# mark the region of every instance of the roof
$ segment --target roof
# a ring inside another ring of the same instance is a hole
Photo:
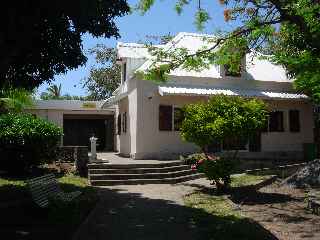
[[[32,109],[45,110],[87,110],[101,110],[102,106],[105,101],[91,101],[71,100],[36,100],[34,106],[30,108]],[[113,111],[113,109],[105,109],[108,110]]]
[[[246,72],[244,75],[244,79],[249,79],[263,81],[286,82],[293,82],[287,76],[285,70],[281,66],[273,64],[266,60],[261,59],[262,55],[257,53],[250,53],[246,55]],[[173,48],[186,48],[191,53],[205,47],[208,48],[214,44],[215,37],[212,35],[201,34],[181,32],[174,37],[171,41],[164,45],[156,45],[156,47],[160,47],[165,50],[169,50]],[[119,57],[132,58],[145,58],[146,62],[139,67],[136,71],[147,71],[153,63],[147,47],[143,44],[129,43],[118,43],[117,48]],[[222,78],[220,71],[220,66],[212,65],[209,69],[205,69],[200,71],[191,71],[180,68],[173,70],[169,75],[176,76],[196,77],[217,78]]]
[[[117,45],[117,54],[118,58],[144,58],[146,59],[151,57],[149,53],[148,48],[145,44],[132,43],[128,43],[118,42]],[[155,47],[163,47],[160,45],[155,45]]]
[[[305,100],[309,98],[304,94],[284,92],[276,92],[257,90],[234,89],[212,88],[198,88],[190,87],[182,86],[184,87],[170,86],[159,86],[158,91],[161,96],[171,95],[175,95],[200,96],[206,96],[224,94],[222,95],[236,96],[251,97],[255,97],[265,99],[303,99]]]

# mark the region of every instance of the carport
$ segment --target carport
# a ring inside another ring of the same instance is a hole
[[[64,129],[63,145],[68,146],[90,146],[89,137],[94,136],[98,138],[97,145],[97,150],[104,151],[112,151],[114,148],[114,120],[112,115],[87,115],[83,114],[79,115],[71,114],[64,114],[63,119],[63,131]]]
[[[102,151],[114,151],[115,140],[114,129],[114,115],[115,109],[111,107],[102,109],[102,106],[105,101],[89,101],[67,100],[37,100],[32,108],[26,110],[37,116],[45,119],[63,128],[64,135],[60,142],[64,146],[90,146],[89,139],[93,135],[98,138],[97,144],[97,150]]]

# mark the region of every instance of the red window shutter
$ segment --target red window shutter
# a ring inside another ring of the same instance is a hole
[[[273,111],[275,112],[271,112],[269,116],[269,131],[272,132],[282,132],[284,131],[283,118],[283,112],[281,111]]]
[[[118,115],[117,124],[117,131],[118,129],[117,134],[120,135],[121,135],[121,114]]]
[[[159,105],[159,130],[162,131],[172,131],[172,106]]]
[[[300,120],[299,111],[297,110],[290,110],[289,113],[289,123],[290,131],[293,132],[299,132],[300,130]]]

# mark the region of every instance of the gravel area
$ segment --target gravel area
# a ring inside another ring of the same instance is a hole
[[[306,210],[305,194],[304,190],[291,188],[293,187],[280,185],[278,182],[274,184],[263,188],[256,194],[249,195],[245,198],[243,197],[235,200],[237,203],[241,202],[241,211],[247,216],[258,222],[276,236],[279,240],[316,240],[320,239],[320,217],[313,214]]]

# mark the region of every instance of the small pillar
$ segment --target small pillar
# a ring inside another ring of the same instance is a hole
[[[90,138],[91,146],[91,153],[90,160],[92,161],[97,160],[96,145],[96,143],[97,141],[99,139],[93,136]]]

